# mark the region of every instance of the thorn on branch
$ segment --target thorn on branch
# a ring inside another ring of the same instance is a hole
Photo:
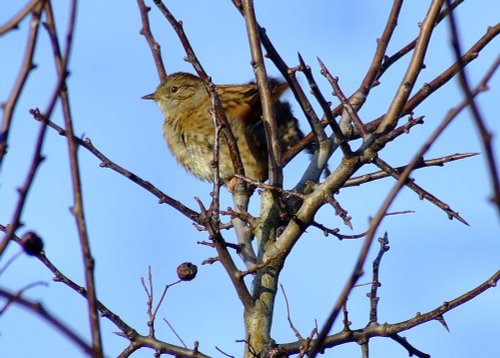
[[[286,254],[284,253],[286,252],[279,252],[279,253],[272,257],[268,259],[267,259],[261,263],[252,267],[252,268],[247,270],[240,273],[241,276],[244,277],[250,274],[254,274],[259,270],[269,265],[270,265],[270,263],[282,255]]]
[[[450,332],[449,327],[446,321],[445,320],[443,315],[440,315],[436,317],[436,320],[443,325],[445,329],[449,332]]]
[[[201,262],[201,265],[204,265],[209,264],[210,265],[216,262],[220,261],[219,258],[220,257],[209,257],[211,258],[206,259]]]

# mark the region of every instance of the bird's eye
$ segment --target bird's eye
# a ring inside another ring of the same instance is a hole
[[[171,92],[173,93],[177,93],[178,91],[178,87],[174,86],[171,87]]]

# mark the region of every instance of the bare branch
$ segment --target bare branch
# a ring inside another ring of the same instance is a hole
[[[445,85],[449,81],[457,74],[461,65],[458,61],[449,67],[433,80],[423,85],[413,96],[409,98],[402,111],[401,116],[407,115],[413,112],[415,108],[438,89]],[[496,24],[495,26],[489,27],[486,33],[472,46],[469,49],[461,58],[461,63],[465,66],[478,57],[479,53],[500,33],[500,24]],[[385,118],[383,116],[366,125],[370,128],[374,125],[378,125]]]
[[[414,347],[409,343],[408,343],[407,339],[396,334],[390,337],[390,338],[397,342],[405,348],[408,352],[410,356],[414,355],[421,358],[431,358],[431,356],[430,355],[423,352],[422,352]]]
[[[142,27],[139,33],[144,36],[150,48],[157,70],[159,76],[160,82],[164,80],[167,75],[165,70],[163,61],[161,55],[161,47],[157,41],[154,38],[151,31],[150,26],[148,14],[151,8],[146,6],[143,0],[137,0],[138,5],[141,16]]]
[[[30,33],[29,31],[27,46],[22,63],[20,72],[7,101],[3,106],[3,114],[2,123],[0,131],[0,166],[1,166],[7,147],[9,133],[13,115],[20,95],[30,73],[35,67],[33,60],[34,52],[40,27],[40,18],[45,1],[38,1],[34,7],[31,22]]]
[[[27,300],[23,298],[18,294],[14,294],[7,291],[3,289],[0,289],[0,295],[8,300],[17,304],[33,312],[47,322],[53,326],[71,341],[81,348],[85,352],[88,354],[92,354],[93,350],[80,336],[46,310],[40,303],[35,303]]]
[[[421,29],[412,58],[405,74],[394,98],[377,131],[378,134],[383,134],[395,127],[418,76],[423,66],[423,62],[432,32],[444,0],[433,0],[431,4],[424,20],[421,25]]]
[[[382,64],[386,58],[385,56],[387,48],[393,33],[397,25],[399,14],[404,0],[395,0],[393,4],[381,38],[377,38],[377,48],[367,73],[364,78],[360,87],[360,91],[364,94],[365,98],[374,85],[376,80],[378,80],[377,76],[380,70]]]
[[[382,76],[385,72],[388,69],[395,63],[408,53],[415,48],[418,37],[412,41],[408,44],[392,55],[390,56],[386,56],[383,60],[376,76],[375,80],[378,81]],[[464,0],[455,0],[449,8],[447,7],[441,11],[436,21],[435,27],[449,14],[450,10],[451,11],[458,7]]]
[[[383,256],[389,249],[388,233],[385,233],[384,236],[378,239],[380,246],[377,256],[373,262],[372,269],[372,283],[370,293],[367,294],[370,300],[370,307],[369,324],[378,322],[378,310],[377,310],[379,298],[377,295],[378,289],[381,285],[379,278],[379,270],[381,261]]]
[[[15,15],[3,25],[0,28],[0,36],[1,36],[10,31],[18,28],[19,24],[30,12],[34,10],[37,5],[41,6],[42,1],[38,0],[31,0]]]
[[[76,0],[72,0],[71,5],[67,31],[65,35],[66,40],[64,53],[61,52],[57,36],[55,22],[50,1],[46,3],[45,8],[47,16],[47,27],[53,48],[55,61],[59,77],[63,79],[63,84],[59,92],[59,96],[61,100],[65,125],[70,160],[71,174],[73,188],[74,204],[72,208],[72,212],[75,218],[82,251],[87,292],[88,307],[93,349],[96,357],[103,357],[102,339],[100,329],[96,288],[94,274],[94,260],[91,253],[90,245],[84,213],[82,188],[79,164],[77,153],[78,145],[73,139],[74,135],[73,124],[68,92],[64,81],[67,74],[67,66],[71,50],[76,14]]]
[[[199,199],[196,198],[201,208],[202,214],[202,218],[204,218],[204,224],[206,227],[217,252],[219,260],[225,269],[244,307],[248,309],[252,307],[254,303],[253,299],[243,279],[244,277],[238,269],[227,249],[227,245],[218,227],[214,226],[214,223],[212,219],[206,215],[206,210]]]
[[[471,88],[469,79],[465,70],[465,64],[462,59],[462,52],[460,42],[458,38],[458,30],[454,15],[451,9],[452,4],[450,0],[446,0],[447,6],[450,10],[448,19],[450,24],[451,34],[451,43],[455,53],[459,69],[458,76],[460,84],[465,96],[469,102],[469,108],[471,112],[477,128],[478,128],[487,160],[491,178],[493,195],[491,200],[496,205],[499,215],[500,213],[500,180],[497,168],[496,160],[494,154],[491,141],[492,135],[488,129],[476,103],[474,94]],[[497,57],[496,61],[497,65],[500,63],[500,57]]]
[[[100,167],[108,168],[116,172],[145,189],[158,198],[160,204],[167,204],[178,211],[197,224],[202,225],[203,223],[198,213],[191,209],[164,193],[149,182],[141,178],[132,172],[122,167],[111,160],[95,147],[89,138],[82,139],[73,135],[73,140],[79,145],[87,150],[101,161]],[[42,117],[35,112],[34,111],[35,119],[40,121],[45,120],[48,126],[57,131],[59,135],[68,136],[68,134],[64,129],[53,122]]]
[[[267,149],[269,173],[269,180],[270,184],[276,187],[281,187],[283,179],[282,176],[282,170],[281,149],[277,124],[272,104],[271,93],[269,86],[267,74],[262,53],[259,27],[256,20],[253,2],[253,0],[243,0],[243,15],[245,20],[252,60],[252,64],[255,73],[261,101],[264,126],[267,142]]]
[[[338,78],[331,75],[329,71],[321,60],[319,61],[321,68],[321,72],[328,80],[332,86],[334,95],[338,97],[340,101],[342,106],[349,116],[355,127],[362,137],[366,139],[367,133],[365,127],[363,123],[359,117],[356,110],[351,103],[345,96],[340,88],[338,84]],[[357,104],[358,110],[360,104]]]
[[[322,348],[332,347],[350,342],[363,342],[368,340],[373,337],[392,337],[399,333],[417,326],[437,319],[445,313],[450,311],[471,300],[480,294],[491,288],[495,288],[500,278],[500,271],[497,271],[493,276],[472,290],[450,301],[445,302],[435,309],[423,314],[417,314],[414,318],[398,323],[372,324],[361,329],[355,330],[345,330],[327,337],[322,344]],[[288,354],[297,354],[305,342],[303,339],[292,343],[281,344],[280,348]],[[319,338],[313,341],[315,344]],[[309,354],[310,357],[312,351]]]
[[[297,329],[293,323],[291,319],[290,308],[288,298],[285,291],[284,287],[281,283],[280,286],[280,288],[284,297],[286,306],[287,315],[287,319],[289,323],[290,328],[291,328],[295,335],[299,340],[303,339],[300,333]]]
[[[418,194],[418,195],[421,200],[425,199],[432,203],[441,209],[447,214],[450,219],[454,218],[466,225],[469,226],[466,220],[459,215],[456,211],[452,210],[450,206],[442,201],[432,194],[418,185],[409,177],[404,184],[406,186]],[[384,171],[395,178],[397,181],[399,178],[399,172],[393,168],[379,157],[376,157],[374,161],[375,164]]]
[[[388,209],[398,193],[404,185],[410,174],[430,147],[452,121],[469,103],[468,99],[465,99],[458,105],[450,110],[446,116],[417,153],[416,153],[408,166],[403,171],[400,175],[399,179],[387,197],[374,218],[371,223],[368,235],[368,241],[373,240],[375,232]],[[480,83],[474,90],[474,96],[485,89],[488,82],[494,73],[499,64],[497,62],[490,69]]]
[[[440,167],[447,163],[454,161],[463,159],[478,155],[478,153],[459,153],[450,155],[438,158],[426,160],[420,160],[413,169],[417,169],[434,166],[438,166]],[[356,177],[353,177],[346,181],[344,188],[361,185],[362,184],[373,181],[388,177],[390,174],[383,170],[375,172]],[[405,170],[406,166],[395,167],[394,170],[399,173],[403,172]]]
[[[5,235],[0,243],[0,257],[4,253],[15,232],[21,224],[20,219],[24,208],[28,193],[32,185],[36,173],[40,165],[44,158],[42,157],[41,153],[46,131],[47,125],[45,122],[40,125],[32,161],[24,183],[18,190],[19,198],[11,220]]]

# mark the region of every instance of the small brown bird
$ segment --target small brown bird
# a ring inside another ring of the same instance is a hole
[[[213,169],[214,125],[210,112],[211,104],[210,96],[200,78],[192,74],[179,72],[169,75],[157,88],[155,92],[141,98],[155,100],[164,115],[163,134],[170,149],[180,164],[196,176],[204,180],[213,181]],[[252,83],[237,85],[217,85],[216,89],[231,128],[236,139],[246,176],[263,182],[268,176],[266,139],[261,117],[262,113],[257,84]],[[274,101],[274,106],[283,153],[304,137],[299,128],[297,121],[293,116],[289,104],[278,99],[288,87],[287,84],[271,79],[270,83]],[[220,139],[219,166],[220,178],[226,185],[235,174],[229,152],[229,148],[223,135]]]

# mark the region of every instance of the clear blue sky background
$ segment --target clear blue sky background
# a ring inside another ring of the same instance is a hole
[[[167,318],[188,345],[199,339],[202,352],[220,357],[214,346],[240,357],[243,346],[235,340],[244,338],[241,306],[220,264],[200,266],[202,260],[215,255],[214,250],[196,243],[208,238],[173,208],[159,204],[153,196],[114,172],[99,167],[99,161],[83,149],[79,151],[87,222],[96,268],[99,300],[141,333],[147,333],[146,296],[140,282],[151,265],[158,299],[163,286],[176,280],[175,267],[186,260],[199,265],[197,280],[170,288],[159,314],[156,335],[165,341],[180,344],[162,319]],[[141,25],[136,1],[80,1],[68,83],[76,134],[89,138],[108,157],[196,210],[195,195],[208,204],[210,185],[196,180],[175,163],[161,136],[162,115],[153,103],[140,100],[142,95],[152,92],[159,82],[147,43],[139,33]],[[415,210],[413,214],[388,217],[379,232],[388,231],[391,248],[382,261],[379,312],[379,322],[399,322],[435,308],[479,285],[500,268],[499,216],[488,202],[491,191],[484,154],[439,168],[430,168],[413,174],[418,183],[457,210],[472,226],[449,220],[443,212],[404,189],[390,210]],[[319,73],[316,56],[320,56],[348,95],[357,88],[367,69],[390,8],[391,1],[255,1],[258,18],[284,59],[291,65],[296,65],[298,51],[311,66],[325,95],[331,92],[327,82]],[[282,277],[292,311],[292,319],[303,336],[308,336],[316,321],[321,326],[355,262],[362,240],[340,242],[310,227],[290,257]],[[68,209],[72,201],[66,140],[50,130],[43,151],[47,159],[38,172],[23,215],[24,227],[17,231],[36,230],[45,240],[47,255],[60,270],[79,283],[83,283],[83,268],[74,221]],[[230,1],[184,1],[166,2],[175,15],[184,22],[185,30],[202,64],[216,83],[243,83],[253,78],[243,20]],[[496,357],[500,328],[499,291],[494,289],[445,315],[450,333],[435,321],[403,333],[415,347],[435,357]],[[27,112],[32,107],[44,109],[56,80],[46,33],[41,31],[35,59],[38,68],[32,72],[15,114],[8,152],[0,174],[0,224],[8,224],[17,201],[16,187],[22,184],[31,160],[38,125]],[[46,281],[50,287],[35,286],[25,296],[43,303],[47,309],[87,339],[89,335],[85,300],[65,286],[51,281],[52,275],[36,260],[21,255],[1,277],[0,286],[14,291],[36,281]],[[33,314],[13,306],[0,317],[0,357],[83,357],[81,351]],[[395,166],[405,164],[451,107],[462,99],[456,79],[415,110],[415,115],[426,115],[425,123],[382,151],[382,158]],[[390,179],[342,191],[337,198],[353,218],[352,233],[329,208],[321,210],[315,219],[346,234],[363,232],[394,182]],[[500,4],[495,0],[466,1],[457,13],[464,50],[471,46],[498,18]],[[432,148],[426,159],[461,152],[483,152],[469,113],[464,111]],[[0,102],[8,98],[24,51],[29,23],[26,19],[19,30],[0,37]],[[162,46],[167,72],[192,70],[172,29],[153,6],[151,13],[151,28]],[[386,73],[360,114],[365,122],[385,113],[407,63],[407,57]],[[429,48],[429,54],[417,88],[447,68],[453,59],[446,22],[435,33]],[[393,53],[416,36],[428,2],[405,2],[389,53]],[[499,159],[498,75],[491,81],[491,90],[480,97],[479,102],[488,127],[495,133],[494,151]],[[368,323],[368,285],[354,290],[348,303],[353,330]],[[294,334],[288,327],[283,296],[277,296],[273,336],[279,343],[295,341]],[[498,39],[466,70],[475,85],[499,53]],[[128,342],[113,333],[118,329],[104,318],[101,323],[107,357],[117,356]],[[372,357],[405,357],[408,353],[398,344],[386,339],[373,339],[370,346]],[[307,164],[307,156],[299,156],[286,171],[288,188],[292,186]],[[353,357],[362,356],[356,343],[334,349],[324,356]],[[0,23],[4,23],[21,6],[17,1],[0,4]],[[62,37],[69,9],[55,1],[56,14]],[[308,125],[292,97],[288,95],[304,130]],[[20,249],[13,243],[0,262],[0,266]],[[153,351],[144,348],[133,357],[152,357]],[[222,208],[231,205],[229,195],[224,191]],[[267,61],[268,73],[278,76],[278,71]],[[61,124],[60,106],[52,119]],[[372,248],[370,260],[376,255],[376,247]],[[360,282],[370,282],[368,273]]]

